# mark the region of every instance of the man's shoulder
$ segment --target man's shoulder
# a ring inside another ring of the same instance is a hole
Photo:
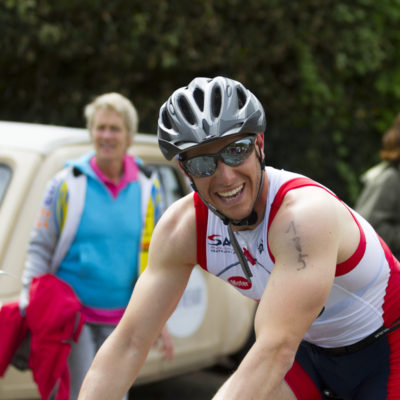
[[[195,212],[193,202],[193,194],[189,194],[172,203],[164,212],[161,217],[157,225],[168,231],[173,229],[177,226],[184,228],[186,224],[191,223],[195,221]]]
[[[312,186],[307,186],[288,192],[280,208],[270,226],[268,236],[268,241],[271,250],[275,257],[284,255],[288,248],[293,250],[290,254],[314,254],[321,254],[319,249],[328,248],[337,244],[340,240],[332,240],[345,232],[349,232],[352,228],[356,229],[356,225],[346,206],[336,197],[323,188]],[[339,249],[332,250],[332,254]]]
[[[195,208],[194,193],[190,193],[185,196],[179,199],[173,203],[171,205],[167,210],[168,213],[175,218],[179,220],[186,219],[195,218]]]
[[[318,186],[309,185],[311,186],[303,186],[287,192],[283,199],[277,215],[281,221],[286,221],[296,217],[296,219],[308,218],[316,223],[319,222],[314,219],[327,217],[338,208],[343,208],[343,203],[330,190],[322,186],[316,185]]]

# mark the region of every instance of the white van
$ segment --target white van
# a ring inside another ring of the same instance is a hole
[[[71,128],[24,123],[0,122],[0,305],[18,299],[28,240],[40,205],[46,184],[68,159],[74,158],[91,149],[88,132],[84,129]],[[175,348],[175,359],[170,362],[162,360],[159,352],[155,350],[151,351],[139,376],[137,384],[154,381],[207,367],[216,364],[223,358],[239,352],[247,343],[252,334],[252,327],[255,303],[239,294],[236,290],[196,266],[180,303],[168,322],[169,329],[173,337]],[[168,162],[161,156],[155,135],[138,134],[130,151],[158,171],[165,201],[168,205],[190,191],[185,177],[174,162]],[[10,366],[0,381],[0,399],[40,399],[29,370],[22,372]]]

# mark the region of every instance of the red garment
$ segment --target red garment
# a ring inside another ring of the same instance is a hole
[[[28,330],[25,319],[22,317],[19,309],[18,302],[12,302],[3,305],[0,309],[0,377],[3,377],[12,359],[15,352],[18,348],[27,334]]]
[[[84,322],[84,318],[80,311],[81,304],[70,286],[52,274],[46,274],[33,279],[30,290],[30,300],[26,312],[25,323],[31,334],[31,348],[29,358],[29,366],[32,371],[34,379],[43,400],[47,400],[52,394],[56,400],[69,400],[69,381],[70,377],[67,363],[72,341],[77,342]],[[0,355],[2,347],[11,344],[4,341],[1,334],[0,341]],[[0,359],[0,366],[8,360]],[[8,321],[5,326],[9,325]]]

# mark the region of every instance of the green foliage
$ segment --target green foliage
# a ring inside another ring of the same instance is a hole
[[[400,37],[398,30],[400,19],[400,0],[324,0],[304,0],[300,2],[281,0],[193,0],[189,2],[160,0],[136,1],[114,0],[110,2],[95,0],[3,0],[0,4],[0,42],[2,53],[0,64],[1,119],[83,126],[82,108],[94,96],[107,91],[118,91],[131,98],[139,110],[142,130],[155,134],[159,107],[177,87],[185,85],[194,77],[224,75],[240,80],[256,94],[264,104],[268,119],[266,152],[269,164],[302,172],[327,185],[352,204],[359,191],[358,175],[376,161],[381,134],[387,129],[399,111],[400,95]]]

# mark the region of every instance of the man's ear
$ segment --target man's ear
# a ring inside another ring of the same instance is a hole
[[[261,155],[263,160],[265,159],[264,146],[264,134],[262,133],[258,133],[256,139],[257,144],[261,152]]]
[[[178,164],[179,166],[182,170],[188,179],[193,190],[196,192],[198,191],[197,188],[194,183],[192,178],[187,172],[181,163],[181,162],[178,158]]]

